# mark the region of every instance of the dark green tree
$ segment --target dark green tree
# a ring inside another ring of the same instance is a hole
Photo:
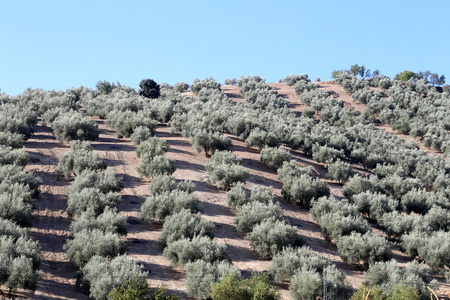
[[[144,79],[140,82],[139,87],[140,87],[139,94],[140,95],[147,98],[158,98],[160,95],[160,86],[154,80],[150,79]]]

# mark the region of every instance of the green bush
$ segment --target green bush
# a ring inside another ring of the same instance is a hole
[[[98,229],[104,232],[116,233],[122,235],[126,235],[128,230],[127,216],[123,216],[114,208],[106,207],[102,214],[97,216],[93,210],[89,209],[86,211],[81,213],[77,217],[70,225],[70,229],[73,235],[83,230],[91,230]]]
[[[173,295],[166,295],[167,292],[163,285],[157,288],[150,289],[145,279],[135,277],[131,279],[128,279],[123,283],[119,286],[114,288],[108,295],[108,300],[181,300],[181,298],[177,296]]]
[[[317,199],[324,196],[329,196],[330,192],[330,189],[327,183],[319,179],[310,176],[305,174],[297,177],[290,177],[284,180],[283,184],[282,191],[283,198],[295,204],[299,204],[305,207],[309,208],[310,204],[313,199]]]
[[[25,136],[21,134],[9,132],[6,132],[0,131],[0,145],[6,146],[7,147],[11,147],[16,149],[18,148],[22,148],[25,144]]]
[[[174,90],[177,92],[182,93],[187,91],[189,87],[189,86],[190,85],[185,82],[177,82],[174,86]]]
[[[39,243],[30,239],[26,236],[22,236],[18,238],[4,235],[0,237],[0,285],[6,285],[11,292],[20,289],[28,290],[34,292],[37,287],[37,282],[41,275],[39,269],[42,259]]]
[[[190,262],[193,262],[197,260],[201,260],[212,263],[216,261],[229,260],[226,245],[212,240],[208,237],[201,237],[199,236],[192,239],[180,239],[169,244],[164,250],[164,256],[175,266],[183,266]]]
[[[386,262],[377,262],[370,266],[369,270],[364,275],[365,280],[364,283],[369,286],[378,286],[383,292],[383,297],[391,297],[394,293],[395,289],[400,286],[407,286],[415,290],[419,291],[423,300],[430,298],[430,292],[427,287],[435,289],[438,285],[436,280],[432,280],[429,276],[429,269],[423,264],[416,262],[418,261],[407,262],[404,268],[397,267],[397,262],[394,260]]]
[[[315,174],[313,168],[309,166],[307,167],[298,167],[297,165],[297,161],[293,160],[283,162],[282,167],[277,170],[278,178],[279,179],[283,182],[293,177],[299,177],[302,175],[307,175],[311,177],[315,177]]]
[[[227,197],[227,202],[228,206],[236,210],[243,205],[249,202],[250,200],[250,190],[246,188],[245,183],[239,182],[235,184],[234,184],[232,188],[226,193]]]
[[[237,231],[241,233],[248,233],[252,231],[255,226],[268,219],[270,219],[274,221],[279,220],[283,220],[283,215],[281,207],[278,203],[274,204],[266,204],[259,202],[251,202],[240,207],[235,219],[236,227]]]
[[[264,148],[265,146],[272,147],[276,147],[279,145],[280,141],[277,136],[273,132],[269,132],[262,130],[258,127],[251,131],[249,135],[245,141],[247,147],[257,146],[260,150]]]
[[[305,247],[297,248],[289,247],[283,248],[281,252],[274,255],[271,262],[270,271],[277,283],[281,283],[285,280],[290,280],[297,270],[302,269],[315,271],[322,273],[324,268],[331,265],[331,262],[327,259],[317,254],[311,248],[304,246]]]
[[[327,175],[330,179],[338,181],[339,184],[343,184],[347,182],[355,173],[352,168],[350,164],[347,163],[340,160],[336,160],[335,162],[327,163],[328,173]]]
[[[229,274],[222,280],[216,283],[212,286],[211,297],[214,300],[229,300],[236,299],[247,300],[258,299],[271,300],[280,299],[280,296],[276,289],[268,283],[268,276],[264,274],[253,273],[251,279],[243,279],[240,277]]]
[[[369,230],[369,226],[366,220],[361,217],[360,215],[356,216],[343,214],[340,210],[326,214],[322,214],[318,222],[319,222],[322,232],[323,236],[328,240],[332,239],[339,240],[342,236],[349,235],[353,232],[365,233]]]
[[[221,84],[217,82],[211,77],[212,78],[206,78],[202,80],[196,78],[190,88],[193,93],[195,94],[199,94],[200,90],[201,90],[204,88],[211,89],[219,91],[221,91]]]
[[[74,195],[78,193],[82,190],[86,188],[95,188],[99,189],[102,193],[106,194],[109,192],[119,192],[123,189],[123,185],[122,181],[120,177],[116,176],[114,169],[108,168],[103,172],[99,170],[93,170],[87,169],[78,174],[68,191],[69,198]]]
[[[130,139],[134,144],[139,145],[143,142],[151,138],[153,134],[152,130],[151,130],[147,127],[141,126],[139,126],[135,128],[133,133],[130,135]]]
[[[284,161],[290,161],[291,159],[291,155],[288,150],[287,150],[283,147],[274,148],[265,146],[261,151],[261,160],[263,163],[276,170],[282,166]]]
[[[8,236],[12,237],[16,240],[20,237],[27,237],[28,233],[26,229],[18,225],[12,221],[6,219],[0,218],[0,236]]]
[[[69,216],[69,217],[78,216],[85,211],[90,210],[97,215],[103,213],[106,207],[115,207],[122,201],[121,196],[111,192],[105,193],[107,194],[102,193],[100,189],[96,188],[85,188],[77,193],[71,193],[68,198],[66,210]]]
[[[382,236],[369,232],[362,234],[354,232],[347,236],[342,236],[338,238],[337,246],[340,256],[346,264],[359,265],[362,260],[365,270],[374,263],[380,261],[387,261],[391,259],[393,254],[391,249],[392,247],[388,241]]]
[[[170,175],[174,173],[176,169],[175,164],[175,160],[171,159],[164,155],[158,155],[154,157],[147,153],[144,153],[140,159],[140,164],[135,168],[141,177],[150,178],[155,176],[164,175]]]
[[[161,139],[157,137],[151,137],[139,144],[139,145],[136,151],[136,155],[140,158],[143,155],[148,155],[150,159],[151,158],[153,159],[155,156],[162,155],[166,153],[169,147],[166,140]]]
[[[13,193],[5,192],[0,192],[0,218],[6,219],[14,222],[22,226],[31,226],[32,222],[32,211],[33,209],[32,204],[28,203],[24,197],[17,197]]]
[[[14,165],[0,165],[0,184],[3,191],[7,187],[17,184],[28,186],[32,192],[34,197],[39,193],[39,187],[42,181],[39,177],[35,177],[32,172],[27,172],[23,167]]]
[[[146,222],[150,224],[152,220],[165,220],[169,216],[179,212],[185,209],[189,210],[192,213],[196,213],[202,210],[199,200],[196,196],[190,193],[177,190],[176,190],[169,192],[169,191],[154,195],[146,199],[144,203],[141,207],[141,218]]]
[[[154,80],[150,79],[144,79],[140,82],[139,87],[140,87],[139,94],[139,95],[148,98],[158,98],[160,95],[160,85],[155,82]]]
[[[29,159],[29,155],[24,148],[19,149],[15,149],[11,147],[0,145],[0,165],[11,164],[17,165],[20,166],[24,166],[28,163]]]
[[[56,169],[56,173],[60,176],[64,176],[68,180],[74,172],[75,176],[85,170],[102,170],[106,168],[106,163],[100,157],[97,153],[92,151],[92,147],[89,141],[73,141],[70,147],[71,147],[70,151],[62,155]]]
[[[323,274],[310,269],[299,269],[292,277],[289,288],[292,298],[297,299],[314,300],[323,296]],[[324,268],[324,273],[326,270],[327,276],[327,291],[329,299],[348,299],[350,287],[346,279],[346,276],[344,272],[337,269],[333,264]]]
[[[217,187],[221,189],[230,190],[234,183],[240,182],[245,183],[245,182],[249,176],[249,173],[247,169],[239,165],[241,163],[241,159],[236,157],[229,151],[218,151],[213,155],[211,157],[211,161],[205,166],[209,176],[209,180],[211,184],[216,184]]]
[[[178,184],[174,176],[169,175],[160,175],[153,177],[151,182],[149,186],[149,189],[152,195],[156,195],[161,194],[165,192],[170,192],[174,190],[185,191],[183,192],[192,193],[195,189],[195,185],[192,181],[188,180],[179,181]]]
[[[214,132],[209,130],[203,129],[198,129],[193,131],[190,140],[192,145],[197,153],[204,151],[206,156],[209,156],[213,154],[218,150],[222,151],[228,149],[231,144],[231,139],[227,136],[219,132]]]
[[[194,214],[187,210],[183,210],[179,212],[168,217],[167,217],[163,226],[159,240],[162,246],[165,247],[169,244],[176,241],[184,238],[191,239],[197,236],[206,236],[214,239],[214,224],[210,221],[203,218],[200,213]]]
[[[372,220],[377,221],[382,218],[384,214],[392,212],[396,210],[399,204],[399,202],[391,197],[387,196],[383,194],[366,191],[353,196],[352,200],[357,207],[359,212],[366,215]]]
[[[80,267],[84,266],[93,256],[98,255],[104,257],[112,258],[122,254],[126,251],[126,246],[124,241],[120,239],[117,234],[96,229],[91,230],[83,229],[73,235],[73,239],[69,239],[64,245],[63,247],[69,260],[77,266]]]
[[[226,278],[227,275],[232,275],[238,277],[240,276],[240,271],[236,266],[225,261],[223,261],[212,263],[206,262],[202,260],[197,260],[197,261],[186,264],[186,283],[187,293],[190,297],[194,297],[198,299],[208,299],[211,295],[212,287],[214,283],[219,282]]]
[[[301,246],[305,244],[305,242],[301,236],[297,232],[297,228],[287,224],[283,221],[268,219],[253,227],[253,231],[246,235],[245,239],[250,241],[252,248],[256,250],[262,257],[272,257],[280,252],[284,247],[293,246]]]
[[[145,282],[147,277],[147,272],[142,271],[143,266],[135,263],[134,261],[127,258],[126,254],[110,259],[100,256],[93,256],[86,265],[81,268],[81,278],[79,282],[83,287],[89,288],[91,298],[98,300],[106,300],[109,293],[116,287],[123,285],[126,281],[134,278],[140,282]]]
[[[52,124],[52,129],[57,140],[62,143],[63,142],[67,143],[73,140],[94,140],[98,138],[99,132],[98,126],[96,122],[89,118],[83,117],[81,113],[74,111],[61,114],[57,117],[55,119]]]

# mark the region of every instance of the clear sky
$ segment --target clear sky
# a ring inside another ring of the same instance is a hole
[[[291,74],[307,74],[313,79],[329,80],[333,69],[347,69],[355,63],[391,76],[406,69],[417,72],[426,70],[446,75],[450,84],[450,1],[399,1],[393,0],[371,1],[362,0],[354,1],[266,1],[262,0],[220,1],[208,0],[174,1],[86,1],[82,0],[72,1],[0,0],[0,90],[10,95],[21,94],[26,87],[61,90],[81,86],[94,87],[99,80],[116,81],[137,88],[141,79],[150,78],[160,83],[192,82],[196,78],[213,77],[221,83],[228,78],[252,75],[259,75],[272,83]]]

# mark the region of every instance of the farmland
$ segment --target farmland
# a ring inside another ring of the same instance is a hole
[[[283,299],[292,299],[318,288],[320,297],[324,269],[335,287],[328,290],[333,295],[347,297],[364,283],[392,292],[399,283],[412,287],[427,299],[430,286],[442,297],[447,296],[450,261],[448,250],[450,223],[450,179],[447,113],[450,103],[448,86],[441,91],[421,81],[404,83],[384,77],[368,80],[342,73],[335,81],[311,82],[306,75],[289,76],[281,83],[266,83],[261,77],[243,77],[232,85],[221,85],[212,79],[196,80],[190,87],[161,85],[159,95],[146,92],[145,83],[139,93],[129,87],[100,82],[95,89],[80,88],[59,92],[28,90],[21,96],[0,98],[2,117],[10,116],[14,121],[0,123],[0,130],[5,133],[3,152],[12,154],[2,161],[2,167],[12,165],[25,168],[39,182],[29,189],[21,202],[33,216],[4,215],[0,216],[29,230],[22,234],[30,243],[39,242],[41,255],[28,255],[42,272],[39,278],[32,276],[38,268],[29,268],[31,283],[35,277],[35,286],[17,284],[17,294],[34,299],[102,299],[107,295],[97,282],[101,276],[95,270],[106,270],[103,275],[110,278],[110,290],[122,283],[128,274],[145,281],[152,289],[164,284],[168,292],[183,297],[209,297],[211,283],[225,278],[227,272],[250,279],[252,272],[266,272],[272,275],[269,282],[276,287]],[[191,252],[182,260],[180,255],[192,246],[203,255],[197,259]],[[3,179],[1,192],[6,198],[14,192]],[[13,144],[19,133],[27,138],[23,149],[21,143]],[[181,220],[197,226],[170,228]],[[116,266],[126,266],[124,274],[114,271]],[[13,281],[3,280],[4,285],[14,286]],[[304,281],[310,275],[318,281]],[[286,264],[293,264],[292,270],[286,270]],[[33,192],[39,184],[39,194]],[[215,255],[206,254],[212,248]]]

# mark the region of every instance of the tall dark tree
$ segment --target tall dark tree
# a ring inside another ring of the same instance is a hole
[[[139,94],[140,95],[149,98],[158,98],[160,95],[160,85],[155,82],[154,80],[150,79],[144,79],[140,82],[139,87],[140,87]]]

